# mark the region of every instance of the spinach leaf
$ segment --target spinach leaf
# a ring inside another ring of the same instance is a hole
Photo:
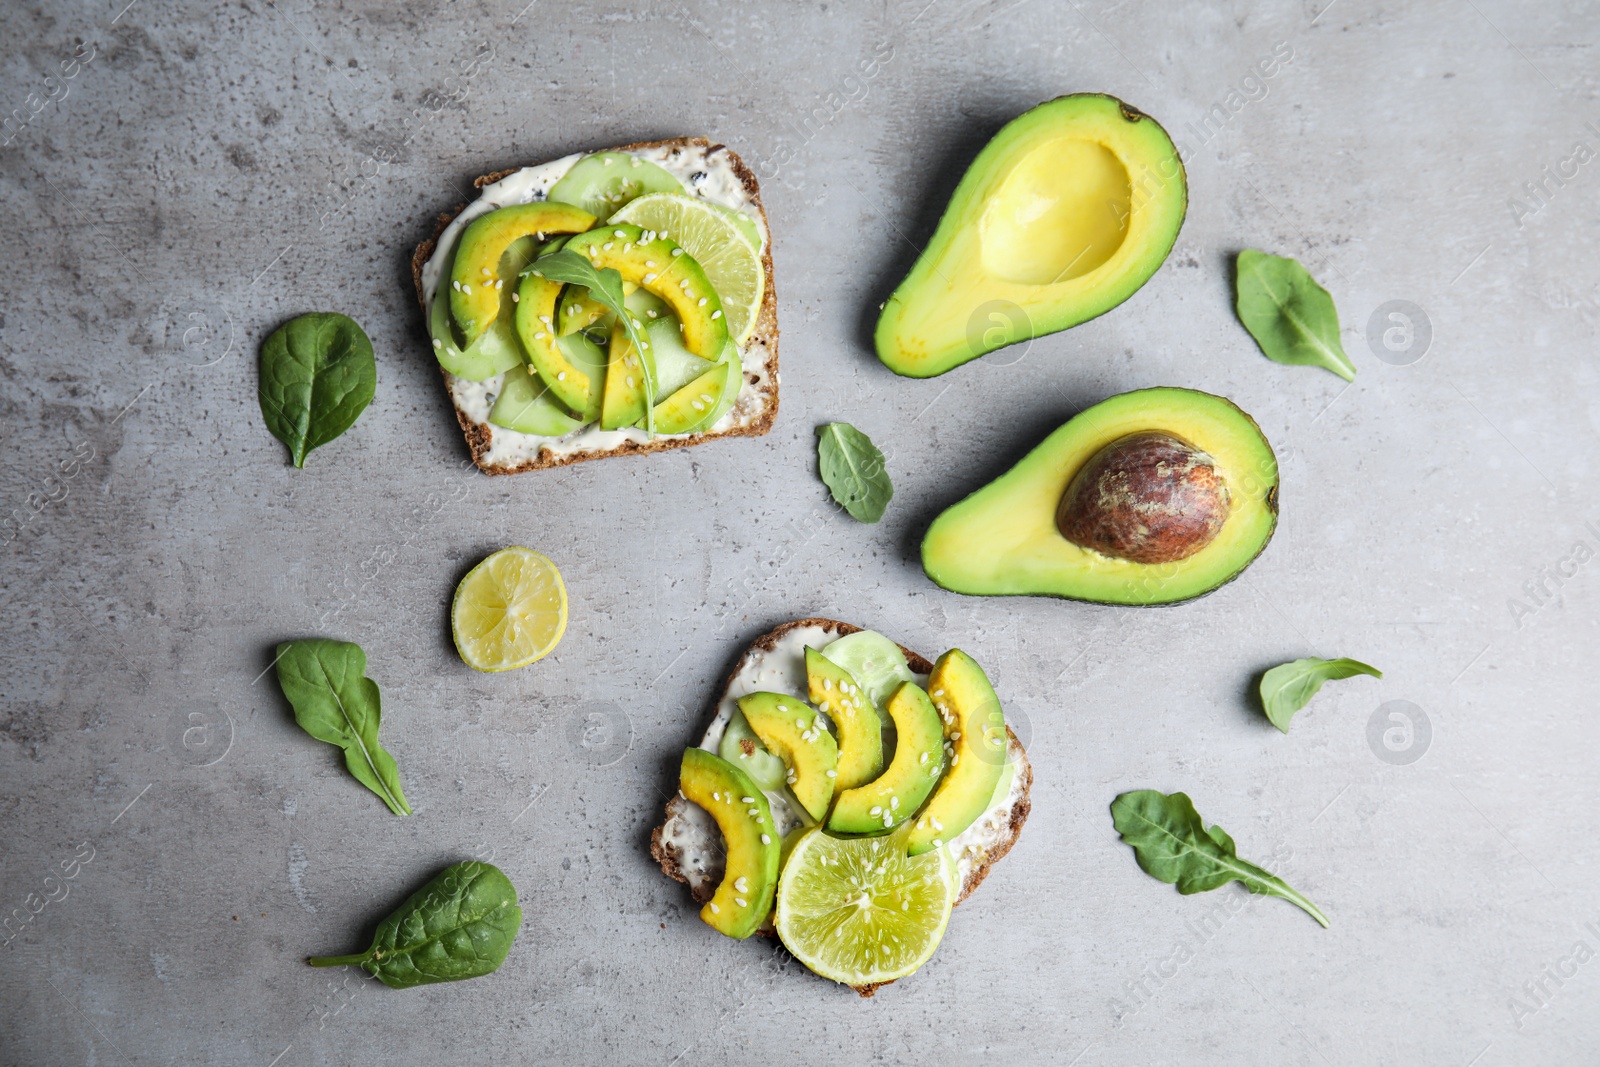
[[[866,435],[847,423],[831,423],[818,429],[819,439],[818,451],[820,474],[835,500],[860,522],[875,523],[880,520],[893,495],[893,489],[885,464],[885,458]]]
[[[1287,734],[1291,718],[1315,696],[1325,681],[1348,678],[1360,673],[1381,678],[1382,671],[1363,663],[1345,657],[1331,660],[1312,657],[1295,660],[1270,669],[1263,676],[1259,688],[1264,710],[1270,721],[1283,732]]]
[[[377,379],[373,349],[367,334],[350,318],[336,313],[310,313],[291,320],[268,336],[261,353],[258,398],[268,430],[288,446],[294,466],[301,469],[310,451],[337,438],[350,427],[373,399]]]
[[[311,736],[344,749],[347,768],[355,778],[379,796],[396,815],[408,815],[412,812],[402,792],[396,762],[378,743],[381,713],[378,685],[364,676],[367,656],[357,644],[324,639],[306,639],[278,645],[276,667],[279,684],[294,710],[296,721]]]
[[[645,427],[647,434],[653,436],[656,383],[651,359],[645,357],[650,342],[645,332],[635,327],[633,315],[625,308],[622,276],[615,268],[597,268],[584,256],[576,252],[560,250],[537,258],[527,269],[536,275],[551,280],[585,287],[594,299],[616,315],[640,357],[645,389]]]
[[[1110,805],[1114,823],[1124,842],[1132,846],[1140,869],[1161,881],[1176,885],[1180,893],[1187,895],[1212,890],[1236,880],[1253,893],[1281,897],[1301,907],[1325,928],[1329,922],[1313,903],[1270,872],[1237,857],[1234,840],[1217,825],[1207,830],[1188,796],[1180,791],[1167,795],[1155,790],[1139,790],[1120,794]]]
[[[1297,261],[1252,250],[1240,251],[1236,263],[1236,312],[1267,358],[1283,364],[1320,366],[1351,382],[1357,370],[1342,348],[1338,315],[1332,298]]]
[[[446,868],[408,899],[377,927],[372,945],[365,952],[346,956],[309,958],[307,962],[314,967],[353,965],[361,967],[392,988],[408,988],[420,985],[473,978],[492,973],[502,964],[521,926],[522,915],[512,883],[502,871],[492,865],[468,860]]]

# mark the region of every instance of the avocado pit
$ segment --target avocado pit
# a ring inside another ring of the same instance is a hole
[[[1230,505],[1228,487],[1212,456],[1179,438],[1161,432],[1139,432],[1117,439],[1100,450],[1074,476],[1062,498],[1057,513],[1057,528],[1068,541],[1106,555],[1143,564],[1172,563],[1197,553],[1213,541],[1227,520]]]

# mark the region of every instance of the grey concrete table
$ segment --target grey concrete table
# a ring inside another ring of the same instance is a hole
[[[1578,5],[1327,3],[898,2],[887,4],[645,4],[101,0],[7,6],[0,18],[0,233],[5,579],[0,621],[0,906],[10,918],[0,975],[0,1060],[8,1064],[733,1063],[830,1062],[1505,1064],[1594,1062],[1600,1055],[1600,784],[1596,781],[1600,380],[1595,357],[1599,15]],[[471,474],[424,340],[405,265],[409,249],[479,173],[633,139],[690,133],[722,139],[759,164],[774,231],[783,338],[783,411],[771,436],[502,480]],[[647,835],[718,680],[745,641],[774,623],[810,613],[852,619],[932,654],[957,643],[989,665],[1038,770],[1032,821],[921,973],[866,1001],[807,975],[775,946],[716,938],[647,857]],[[1240,581],[1193,605],[1150,611],[946,594],[922,576],[915,546],[933,513],[994,475],[1074,411],[1112,393],[1162,383],[1229,395],[1258,419],[1281,456],[1283,520],[1274,543]],[[1156,115],[1183,145],[1192,188],[1189,216],[1172,257],[1142,292],[1102,319],[922,383],[896,379],[871,356],[866,327],[972,155],[1003,121],[1046,97],[1107,90]],[[401,992],[303,965],[306,954],[357,950],[376,919],[442,864],[489,855],[515,879],[528,919],[509,960],[492,979]],[[352,314],[377,345],[380,390],[360,423],[297,472],[264,428],[255,401],[258,344],[285,317],[315,308]],[[275,641],[318,633],[365,646],[416,816],[393,819],[290,719],[266,669]],[[1332,928],[1237,888],[1187,898],[1141,874],[1109,823],[1110,798],[1144,785],[1189,791],[1201,810],[1324,907]],[[574,605],[566,641],[546,662],[502,677],[473,674],[450,647],[447,598],[470,563],[509,542],[543,548],[564,570]],[[1231,314],[1230,255],[1245,246],[1297,256],[1336,294],[1356,381],[1265,361]],[[849,419],[889,450],[898,495],[882,524],[862,527],[832,506],[814,475],[814,426]],[[1386,676],[1332,685],[1283,737],[1255,710],[1248,684],[1264,666],[1310,653],[1374,661]],[[1276,50],[1290,57],[1270,80],[1254,72]]]

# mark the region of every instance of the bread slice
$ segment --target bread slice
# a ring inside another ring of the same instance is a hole
[[[754,172],[731,149],[699,136],[637,143],[610,150],[652,157],[677,153],[684,159],[702,159],[726,166],[743,191],[746,203],[758,216],[765,239],[762,256],[766,290],[751,337],[741,349],[745,380],[731,419],[718,420],[721,427],[686,435],[658,436],[650,440],[620,440],[598,447],[544,447],[528,456],[496,456],[496,438],[515,433],[493,425],[466,410],[453,375],[440,368],[474,463],[488,474],[513,474],[618,455],[640,454],[690,446],[725,437],[758,436],[769,433],[778,409],[778,329],[770,230]],[[433,233],[416,247],[411,262],[415,290],[426,319],[429,305],[424,283],[424,267],[433,256],[442,233],[468,205],[464,203],[438,216]],[[473,185],[480,190],[518,172],[518,167],[477,177]]]
[[[966,900],[1014,845],[1031,810],[1032,769],[1021,742],[1008,725],[1008,758],[1015,766],[1013,781],[1007,800],[950,843],[957,848],[961,882],[956,903]],[[710,900],[723,876],[720,854],[694,853],[676,842],[689,837],[707,837],[721,843],[711,816],[679,794],[675,793],[666,805],[664,821],[651,832],[651,854],[667,876],[688,885],[697,904]],[[730,701],[743,694],[732,692],[737,682],[748,671],[753,672],[763,657],[775,652],[786,637],[799,630],[814,628],[834,637],[857,632],[862,627],[824,618],[807,618],[784,624],[754,640],[735,666],[718,697],[712,726],[705,738],[720,734]],[[927,658],[902,647],[912,672],[925,677],[934,666]],[[863,997],[870,997],[886,982],[852,988]],[[759,932],[768,937],[776,936],[770,921]],[[969,836],[979,844],[962,844]]]

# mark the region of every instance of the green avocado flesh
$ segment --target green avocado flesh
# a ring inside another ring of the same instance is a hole
[[[542,242],[551,234],[587,231],[597,221],[592,214],[564,204],[538,202],[500,208],[479,216],[466,226],[455,252],[451,271],[450,296],[452,315],[465,340],[470,344],[485,332],[500,313],[506,276],[500,272],[502,256],[513,242],[531,236]]]
[[[1109,95],[1079,93],[1043,103],[1008,123],[978,155],[960,182],[930,242],[883,308],[875,333],[878,357],[898,375],[931,378],[1000,347],[1072,327],[1112,309],[1135,293],[1166,259],[1182,224],[1187,200],[1185,172],[1172,140],[1154,120]]]
[[[809,699],[832,720],[838,735],[837,788],[841,790],[854,788],[876,779],[883,769],[882,721],[872,701],[855,682],[850,674],[815,649],[806,647],[805,658]]]
[[[680,792],[688,800],[707,810],[717,823],[725,842],[726,866],[722,882],[700,913],[702,920],[725,935],[743,940],[760,928],[771,911],[779,869],[781,843],[764,794],[743,770],[707,750],[690,748],[684,751],[680,775]]]
[[[782,760],[788,768],[787,781],[797,800],[815,821],[825,816],[834,794],[838,748],[825,723],[810,705],[792,696],[768,692],[757,692],[742,697],[737,702],[749,725],[768,751]]]
[[[714,363],[729,339],[720,299],[698,263],[673,242],[658,235],[643,243],[644,230],[628,224],[606,224],[571,239],[564,249],[584,254],[597,269],[615,268],[623,278],[662,300],[683,326],[683,342],[690,352]]]
[[[750,727],[742,712],[735,708],[718,747],[719,756],[746,771],[762,789],[780,791],[785,785],[787,770],[782,761],[765,750],[759,738]]]
[[[870,783],[844,791],[836,801],[828,822],[828,830],[846,833],[870,833],[892,829],[916,813],[945,771],[944,732],[939,714],[927,694],[912,681],[902,682],[886,703],[886,709],[897,730],[895,754],[884,774]]]
[[[1007,731],[1000,703],[981,667],[964,652],[951,649],[937,660],[926,687],[943,727],[943,738],[950,765],[911,828],[909,851],[913,855],[925,852],[961,833],[987,810],[1006,765]]]
[[[1175,603],[1208,593],[1237,576],[1264,549],[1277,523],[1279,470],[1271,447],[1252,418],[1226,399],[1184,388],[1154,388],[1119,394],[1084,411],[1051,434],[1011,470],[940,514],[922,540],[923,569],[937,584],[952,591],[977,595],[1046,595],[1104,603],[1140,605]],[[1142,563],[1105,554],[1069,541],[1057,526],[1057,511],[1075,476],[1109,445],[1132,435],[1152,432],[1172,436],[1209,455],[1227,491],[1227,514],[1214,538],[1190,556],[1168,562]]]
[[[579,160],[549,191],[548,200],[575,206],[603,220],[635,198],[650,193],[684,193],[683,185],[675,176],[655,164],[624,152],[609,151],[594,154]]]

